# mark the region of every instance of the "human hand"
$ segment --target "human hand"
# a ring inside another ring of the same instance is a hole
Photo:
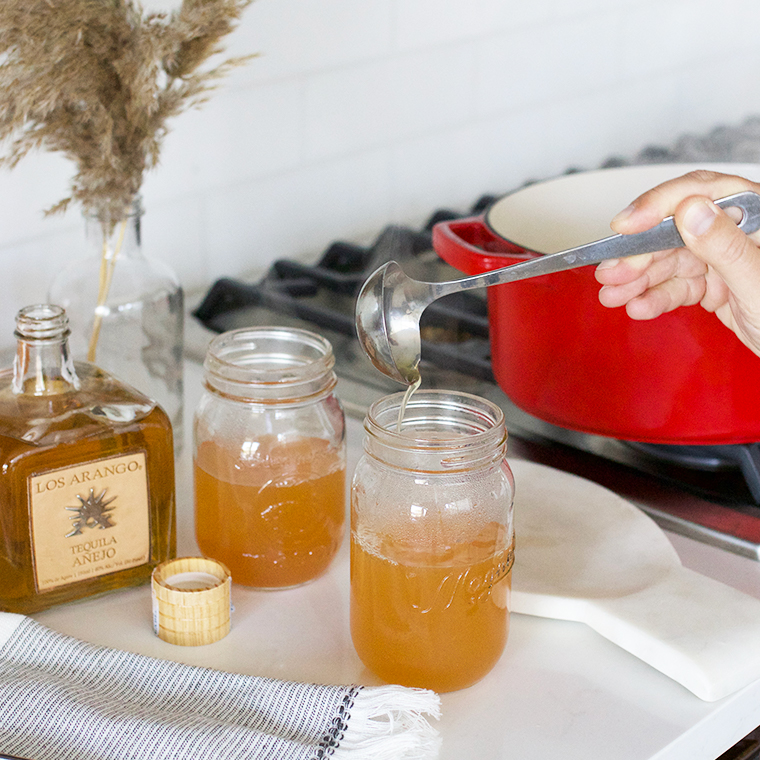
[[[754,352],[760,354],[760,231],[747,236],[736,227],[738,209],[721,210],[711,200],[746,190],[760,192],[760,185],[741,177],[699,170],[662,184],[643,194],[612,220],[613,231],[623,234],[639,232],[652,227],[672,214],[686,247],[603,262],[596,269],[596,279],[603,285],[599,294],[600,303],[608,307],[624,307],[631,318],[641,320],[651,319],[681,306],[699,304],[707,311],[712,312]]]

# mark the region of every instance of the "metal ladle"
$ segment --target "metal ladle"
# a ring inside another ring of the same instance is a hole
[[[419,378],[419,364],[421,356],[420,318],[426,306],[443,296],[462,291],[520,280],[598,263],[604,260],[683,247],[683,241],[671,215],[654,227],[644,232],[626,235],[615,235],[561,252],[541,256],[500,269],[453,281],[443,282],[424,282],[408,278],[396,261],[388,261],[367,278],[357,298],[355,314],[358,338],[363,349],[376,368],[387,376],[409,386]],[[721,208],[738,207],[744,214],[737,226],[748,235],[760,228],[760,195],[746,191],[714,201]]]

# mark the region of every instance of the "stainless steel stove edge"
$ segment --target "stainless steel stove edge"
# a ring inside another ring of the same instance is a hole
[[[663,529],[702,542],[755,561],[760,561],[760,545],[753,542],[668,513],[659,509],[632,500],[633,503],[649,516]]]

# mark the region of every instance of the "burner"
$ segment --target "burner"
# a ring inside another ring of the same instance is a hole
[[[316,264],[311,266],[292,261],[280,260],[274,263],[265,277],[258,283],[248,284],[227,277],[216,281],[193,314],[208,328],[220,332],[228,329],[231,313],[255,307],[265,307],[275,312],[296,317],[317,326],[350,336],[355,336],[354,301],[362,284],[375,269],[390,260],[397,260],[412,277],[417,269],[422,279],[431,279],[431,270],[447,279],[460,278],[461,274],[440,260],[432,250],[430,230],[438,221],[464,216],[448,210],[439,210],[434,213],[420,232],[396,225],[386,227],[371,246],[366,247],[338,241],[329,246]],[[487,304],[484,292],[461,292],[439,299],[426,309],[420,321],[423,361],[483,380],[493,381],[490,359]],[[480,213],[494,198],[484,195],[473,206],[467,215]]]
[[[760,504],[760,443],[740,444],[688,445],[657,444],[638,442],[625,442],[630,446],[657,459],[691,469],[703,470],[716,472],[728,470],[740,470],[756,504]]]

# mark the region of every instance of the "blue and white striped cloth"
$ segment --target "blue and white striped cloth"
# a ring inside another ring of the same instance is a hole
[[[36,760],[254,760],[311,760],[432,758],[437,755],[440,739],[426,717],[439,717],[439,699],[433,692],[393,686],[377,687],[311,685],[235,674],[171,662],[93,645],[58,633],[24,616],[0,612],[0,752]]]

